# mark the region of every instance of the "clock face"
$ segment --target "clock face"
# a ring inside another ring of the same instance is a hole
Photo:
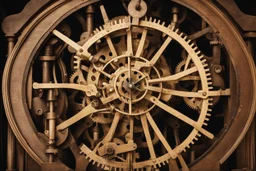
[[[3,93],[8,120],[17,138],[32,158],[40,164],[48,162],[59,162],[65,167],[76,170],[180,170],[199,169],[203,166],[206,170],[210,167],[204,164],[210,161],[215,165],[222,164],[244,135],[253,117],[254,107],[255,72],[253,66],[253,61],[234,26],[228,21],[226,15],[220,15],[218,9],[210,2],[179,0],[173,1],[139,0],[111,0],[106,2],[74,0],[66,3],[56,2],[51,4],[34,18],[22,32],[12,54],[8,59],[3,79]]]

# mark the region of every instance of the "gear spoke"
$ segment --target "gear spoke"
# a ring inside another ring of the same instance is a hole
[[[82,56],[88,59],[90,59],[91,55],[91,54],[86,51],[85,50],[85,49],[75,42],[63,34],[57,30],[53,30],[53,32],[52,33],[64,42],[76,50],[78,54],[76,55],[81,56]]]
[[[208,97],[203,95],[204,93],[200,91],[198,92],[190,92],[175,90],[163,88],[152,86],[148,86],[146,87],[145,88],[145,89],[161,93],[166,94],[182,97],[190,97],[203,98]]]
[[[127,55],[132,56],[133,56],[133,52],[132,39],[132,34],[131,29],[128,29],[127,32]]]
[[[57,30],[53,30],[53,32],[52,33],[64,42],[73,48],[77,51],[78,51],[83,48],[78,44],[63,34]]]
[[[135,56],[139,57],[143,54],[143,50],[144,48],[147,35],[147,29],[144,29],[142,33],[142,35],[138,48]]]
[[[172,40],[173,39],[169,36],[168,36],[165,41],[157,52],[150,61],[151,66],[152,65],[156,65],[155,64],[158,60],[164,51],[170,43]]]
[[[145,115],[141,115],[141,121],[144,132],[144,133],[148,147],[151,158],[152,159],[156,159],[156,156],[154,148],[150,134],[148,124],[147,119]]]
[[[172,158],[174,159],[178,156],[177,155],[172,149],[167,141],[163,135],[155,122],[152,117],[150,113],[146,113],[146,115],[147,119],[150,124],[152,128],[155,132],[165,148]]]
[[[93,104],[88,104],[85,108],[72,117],[58,125],[56,128],[56,130],[60,131],[65,129],[82,119],[88,116],[93,113],[98,112],[106,111],[110,110],[109,108],[101,109],[96,109],[91,105]]]
[[[156,79],[153,79],[147,81],[150,83],[154,83],[165,82],[172,81],[176,81],[184,77],[193,73],[197,72],[198,70],[196,66],[195,66],[191,68],[181,72],[174,75],[169,76]]]
[[[189,125],[193,127],[200,132],[210,139],[213,139],[214,137],[214,135],[201,127],[198,123],[186,116],[178,111],[167,105],[163,103],[154,97],[151,97],[146,99],[150,101],[153,103],[170,114],[183,121]]]
[[[101,144],[102,143],[103,144],[109,142],[110,142],[114,135],[118,124],[120,120],[121,116],[122,115],[118,112],[116,112],[110,128],[107,134],[101,142],[101,143],[98,144]]]
[[[108,36],[106,36],[106,40],[110,50],[113,56],[114,57],[118,56],[118,55],[115,48],[113,43],[110,37]]]

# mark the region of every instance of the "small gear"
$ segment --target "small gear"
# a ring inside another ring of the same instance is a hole
[[[78,71],[73,72],[70,76],[69,81],[71,83],[79,83],[77,81],[79,77],[79,75]]]

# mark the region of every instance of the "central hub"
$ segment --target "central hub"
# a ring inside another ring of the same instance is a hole
[[[102,69],[105,72],[111,73],[112,77],[110,79],[106,78],[108,81],[107,86],[108,84],[110,88],[103,91],[102,95],[103,94],[105,98],[109,98],[113,97],[117,100],[113,100],[108,104],[114,107],[116,111],[126,115],[140,115],[148,112],[153,109],[155,105],[147,100],[146,99],[147,96],[151,96],[153,93],[146,88],[150,86],[149,80],[155,78],[160,78],[160,74],[158,70],[154,67],[148,65],[149,61],[144,58],[140,57],[130,57],[123,55],[125,56],[119,56],[114,58],[107,63]],[[158,99],[161,97],[161,93],[154,93],[154,94]],[[158,83],[159,87],[163,87],[161,83]],[[114,69],[116,65],[120,67],[115,69]],[[112,70],[112,72],[109,71]]]
[[[167,100],[170,99],[167,95],[155,91],[149,90],[149,86],[154,86],[161,89],[164,85],[161,83],[150,83],[149,80],[154,79],[160,78],[166,75],[170,75],[170,72],[161,68],[161,66],[167,65],[163,57],[161,60],[162,64],[156,67],[150,65],[150,61],[142,57],[138,57],[123,55],[115,57],[110,58],[106,63],[95,63],[95,66],[91,68],[88,74],[88,80],[92,83],[98,85],[101,92],[104,103],[114,108],[116,111],[125,115],[139,115],[144,114],[152,110],[155,106],[155,104],[146,99],[149,97],[153,96],[159,99]]]
[[[131,68],[131,70],[128,70],[127,67],[123,67],[122,66],[121,71],[117,71],[117,75],[114,81],[114,85],[115,91],[119,96],[121,101],[127,104],[131,101],[132,104],[142,100],[146,95],[148,91],[144,88],[148,86],[147,78],[148,80],[148,75],[146,75],[142,72],[138,70]]]

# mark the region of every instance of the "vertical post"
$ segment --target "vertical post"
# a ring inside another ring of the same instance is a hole
[[[94,13],[95,11],[93,6],[91,5],[89,5],[86,10],[87,18],[87,31],[89,34],[89,35],[93,33],[94,25],[94,21],[93,23],[94,17]]]
[[[13,171],[17,170],[15,168],[15,137],[11,129],[9,124],[8,123],[7,134],[7,167],[6,171]],[[7,37],[8,45],[8,55],[9,57],[14,47],[15,43],[15,37]]]

